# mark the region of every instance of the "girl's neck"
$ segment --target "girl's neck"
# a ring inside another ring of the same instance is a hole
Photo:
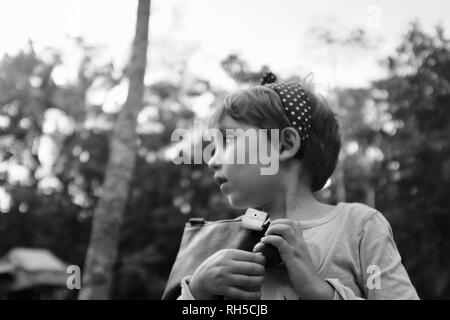
[[[279,219],[286,219],[306,221],[323,217],[331,210],[332,206],[321,203],[315,199],[309,188],[300,184],[293,188],[289,188],[280,192],[280,194],[275,197],[274,201],[268,203],[261,207],[262,210],[268,213],[272,220]]]

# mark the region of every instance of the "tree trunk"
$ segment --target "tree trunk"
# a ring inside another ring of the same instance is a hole
[[[109,299],[113,280],[113,269],[118,253],[118,244],[123,213],[126,207],[131,182],[135,165],[137,149],[136,119],[138,113],[142,107],[148,40],[150,5],[150,0],[139,0],[138,6],[135,39],[133,43],[132,56],[128,66],[129,89],[127,99],[124,106],[118,116],[111,139],[109,160],[106,168],[102,194],[99,199],[94,214],[90,242],[83,272],[83,280],[79,299]]]

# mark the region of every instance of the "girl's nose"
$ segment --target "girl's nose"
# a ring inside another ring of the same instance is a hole
[[[221,165],[221,164],[217,150],[216,150],[209,160],[208,163],[208,167],[213,170],[216,171],[220,169]]]

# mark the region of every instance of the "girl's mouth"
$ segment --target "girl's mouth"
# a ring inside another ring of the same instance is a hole
[[[224,185],[228,180],[226,178],[218,176],[214,176],[214,179],[216,183],[217,183],[219,187],[223,187],[221,186]]]
[[[222,193],[225,193],[225,188],[227,184],[226,182],[220,185],[220,189]]]

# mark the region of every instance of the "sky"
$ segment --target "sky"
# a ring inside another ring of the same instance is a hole
[[[450,10],[450,2],[442,0],[317,0],[313,1],[291,0],[188,0],[153,0],[151,9],[149,62],[147,82],[166,77],[177,61],[186,60],[191,71],[200,74],[214,83],[226,87],[232,85],[220,68],[220,60],[230,53],[238,53],[249,63],[250,67],[258,69],[265,63],[277,74],[284,76],[296,74],[303,76],[313,73],[315,81],[319,87],[350,86],[354,87],[365,86],[372,80],[383,75],[384,70],[378,61],[393,51],[408,27],[410,21],[417,19],[427,31],[438,23],[442,23],[446,29],[450,30],[450,20],[445,16]],[[137,0],[85,0],[71,1],[45,0],[36,1],[18,0],[12,1],[0,0],[0,54],[17,52],[29,39],[33,40],[37,50],[49,46],[61,46],[66,35],[82,36],[89,42],[103,45],[107,54],[119,65],[125,65],[134,31]],[[346,35],[353,29],[360,27],[368,31],[372,38],[378,37],[382,39],[376,48],[367,50],[326,46],[310,33],[311,26],[330,29],[337,37]]]

